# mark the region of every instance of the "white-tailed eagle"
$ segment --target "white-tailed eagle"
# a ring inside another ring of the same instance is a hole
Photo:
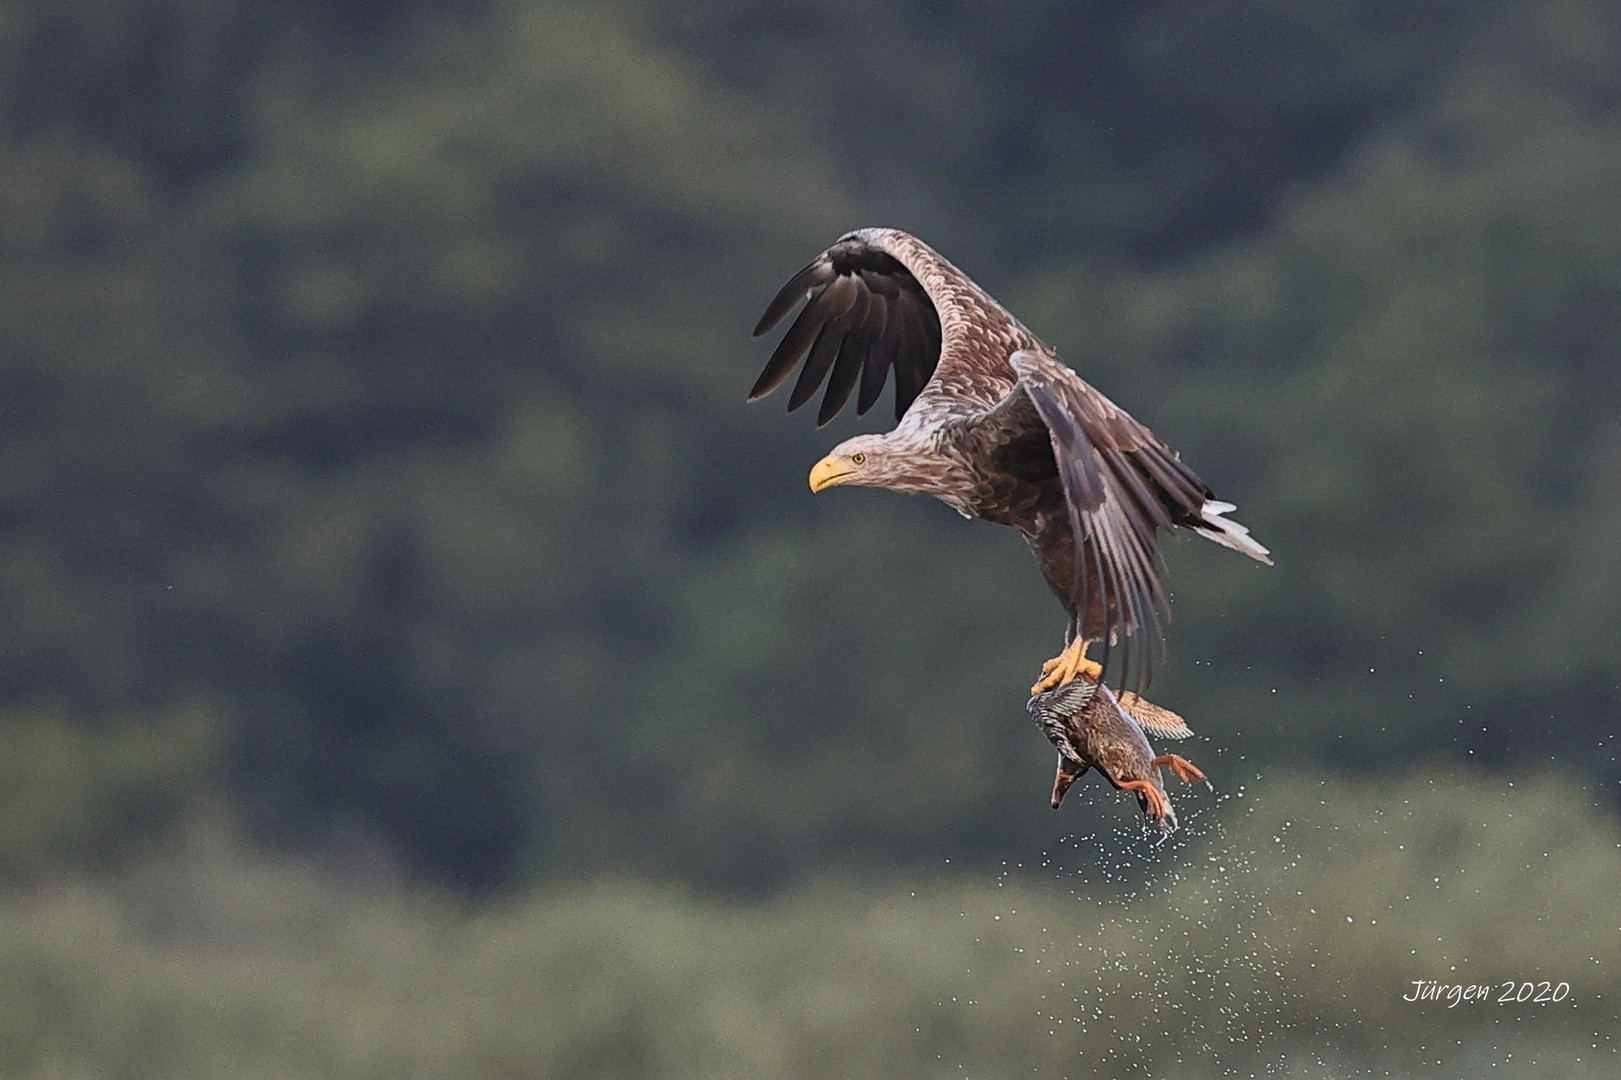
[[[858,415],[876,403],[893,369],[897,426],[886,434],[859,435],[840,444],[810,470],[811,489],[849,483],[935,496],[964,515],[1017,527],[1033,550],[1044,578],[1069,613],[1064,650],[1046,664],[1031,693],[1046,692],[1079,676],[1100,679],[1103,666],[1085,657],[1089,642],[1120,646],[1121,683],[1141,690],[1162,641],[1168,601],[1159,576],[1158,535],[1181,526],[1267,564],[1268,553],[1243,526],[1222,516],[1235,507],[1219,501],[1169,446],[1087,383],[967,276],[918,239],[899,230],[876,228],[850,232],[788,281],[771,301],[753,333],[763,335],[804,302],[748,396],[751,401],[775,390],[804,361],[787,406],[797,410],[826,382],[817,424],[825,425],[855,395]]]

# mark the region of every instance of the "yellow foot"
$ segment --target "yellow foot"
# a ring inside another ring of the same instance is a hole
[[[1102,666],[1086,658],[1087,642],[1077,639],[1056,657],[1043,663],[1042,677],[1031,688],[1032,696],[1046,692],[1068,683],[1083,675],[1088,681],[1097,682],[1102,672]]]

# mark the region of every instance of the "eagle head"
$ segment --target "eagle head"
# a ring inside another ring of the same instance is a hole
[[[882,435],[868,434],[854,437],[836,446],[831,453],[816,463],[809,474],[809,486],[814,493],[828,487],[843,484],[885,487],[894,478],[896,462],[893,450]]]

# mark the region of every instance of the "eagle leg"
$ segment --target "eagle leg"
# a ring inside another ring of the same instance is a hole
[[[1051,797],[1051,807],[1058,810],[1067,791],[1079,777],[1087,771],[1089,766],[1082,762],[1060,755],[1055,775]]]
[[[1175,754],[1166,754],[1152,759],[1151,764],[1157,767],[1161,766],[1168,767],[1185,783],[1189,784],[1206,779],[1205,774],[1185,759]]]
[[[1156,820],[1162,820],[1167,816],[1168,807],[1165,799],[1149,780],[1128,780],[1118,783],[1119,789],[1134,791],[1145,803],[1145,814]]]
[[[1087,641],[1077,636],[1058,656],[1043,663],[1042,675],[1032,687],[1031,696],[1041,694],[1066,684],[1081,676],[1092,682],[1098,681],[1102,673],[1102,666],[1086,658]]]

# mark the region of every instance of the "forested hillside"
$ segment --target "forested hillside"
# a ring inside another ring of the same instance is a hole
[[[1044,801],[1050,753],[1021,706],[1063,623],[1017,537],[924,502],[861,490],[808,495],[803,475],[823,450],[881,415],[813,432],[811,418],[742,399],[770,348],[747,333],[779,282],[848,228],[885,223],[917,232],[993,291],[1087,378],[1177,446],[1277,556],[1270,571],[1198,542],[1173,545],[1170,652],[1152,696],[1188,716],[1213,762],[1382,776],[1433,765],[1582,770],[1614,800],[1621,590],[1621,22],[1605,0],[1056,3],[409,3],[66,0],[0,5],[0,799],[0,875],[15,883],[118,862],[200,806],[222,808],[261,841],[297,851],[360,836],[432,881],[485,889],[627,870],[727,890],[779,885],[825,869],[992,858],[1009,842],[1053,829]]]
[[[0,1073],[10,1078],[570,1078],[1543,1076],[1592,1080],[1617,1074],[1621,662],[1621,9],[1611,0],[1057,0],[733,1],[0,0],[0,1017]],[[1195,539],[1168,545],[1173,623],[1150,697],[1186,715],[1199,737],[1177,744],[1214,785],[1170,788],[1184,828],[1164,843],[1140,833],[1134,800],[1087,775],[1056,814],[1047,805],[1053,752],[1023,711],[1028,686],[1062,641],[1063,617],[1013,530],[966,522],[938,503],[867,490],[806,491],[808,467],[843,437],[886,425],[887,406],[815,432],[811,416],[743,399],[774,344],[748,333],[779,284],[851,227],[907,228],[977,278],[1091,382],[1174,444],[1277,557],[1270,569]],[[1423,982],[1492,987],[1493,1001],[1408,998]]]

